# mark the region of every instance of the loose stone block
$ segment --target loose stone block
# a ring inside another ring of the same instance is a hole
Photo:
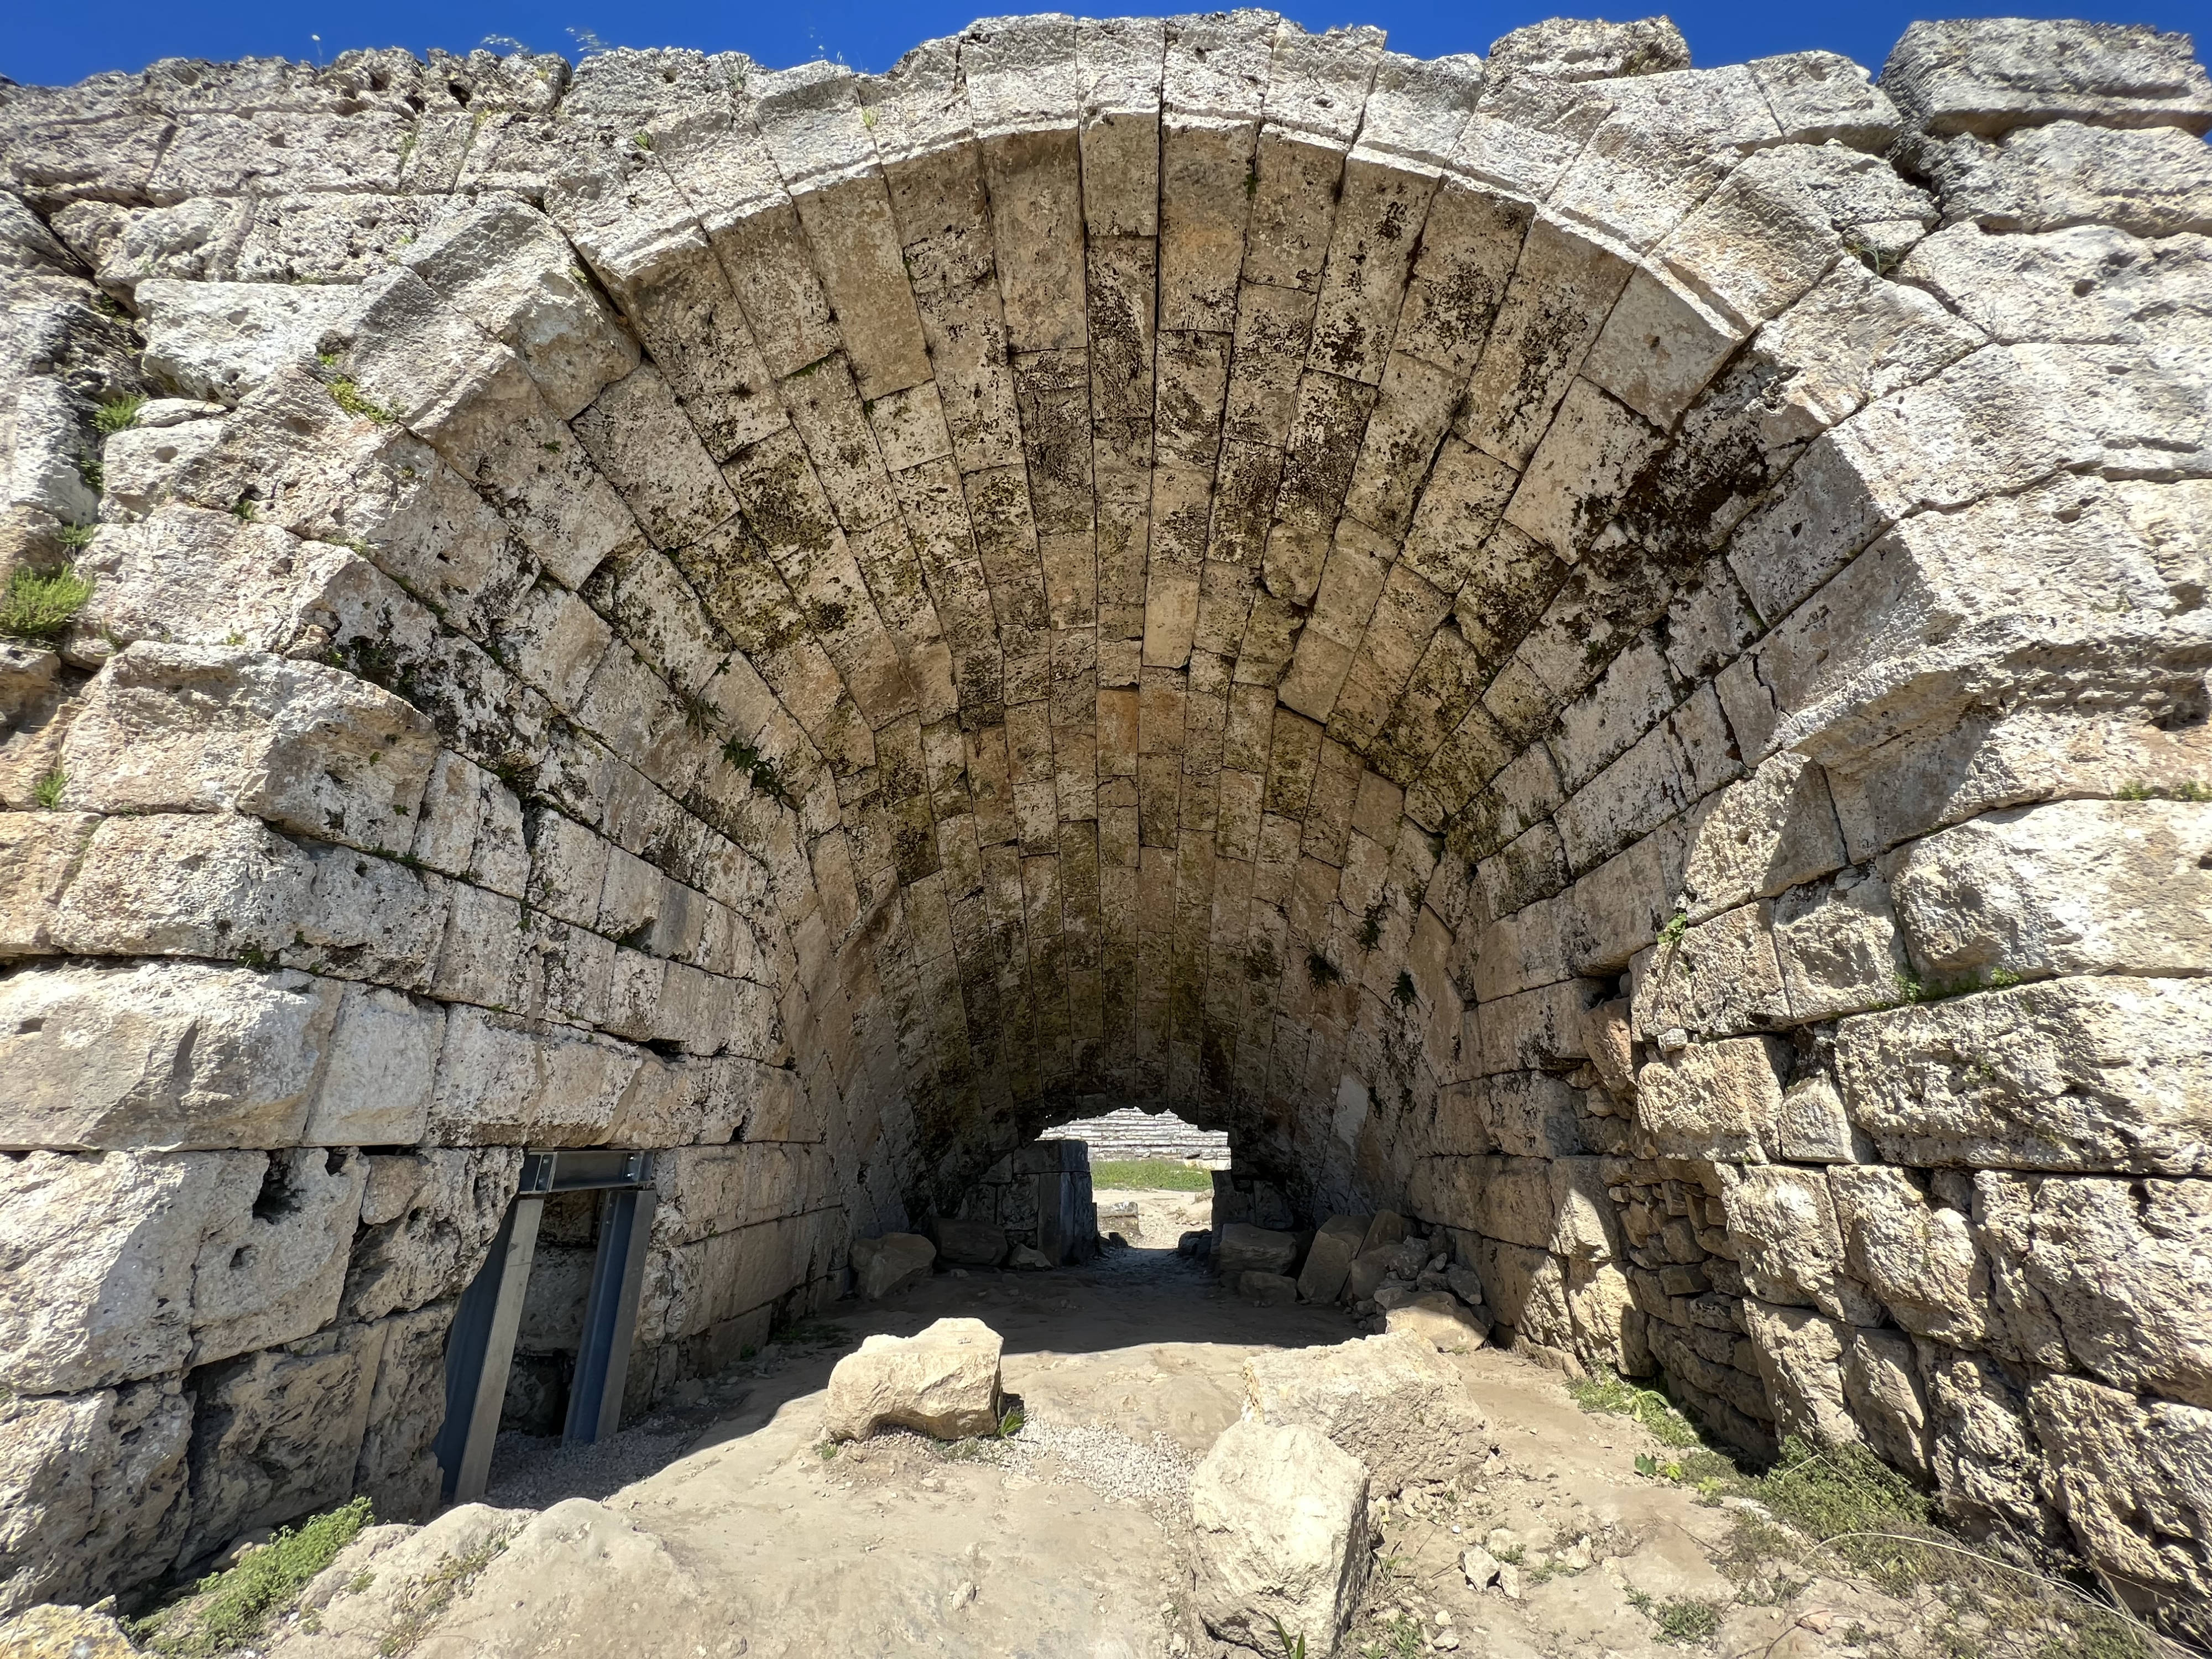
[[[1214,1635],[1257,1649],[1279,1625],[1317,1654],[1330,1654],[1354,1614],[1366,1567],[1368,1473],[1358,1459],[1333,1445],[1318,1429],[1300,1423],[1280,1428],[1248,1418],[1224,1431],[1192,1479],[1194,1540],[1197,1559],[1197,1613]]]

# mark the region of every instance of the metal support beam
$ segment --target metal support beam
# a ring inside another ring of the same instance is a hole
[[[657,1206],[657,1193],[649,1188],[606,1191],[600,1199],[599,1238],[585,1309],[582,1335],[572,1382],[562,1443],[589,1445],[618,1428],[646,1259],[646,1246]]]
[[[512,1204],[482,1270],[462,1297],[447,1350],[447,1415],[435,1447],[447,1501],[466,1503],[480,1498],[486,1488],[526,1285],[544,1202],[543,1195],[524,1194]]]

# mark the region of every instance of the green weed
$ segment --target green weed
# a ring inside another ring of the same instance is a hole
[[[57,531],[57,538],[65,549],[72,552],[80,552],[89,546],[97,532],[97,524],[63,524]]]
[[[1364,1644],[1360,1650],[1361,1659],[1419,1659],[1424,1651],[1424,1634],[1419,1621],[1399,1613],[1385,1621],[1382,1627],[1382,1641]]]
[[[1668,1645],[1698,1646],[1710,1640],[1721,1626],[1722,1612],[1715,1604],[1690,1597],[1673,1597],[1659,1602],[1644,1592],[1630,1591],[1630,1602],[1652,1620],[1656,1628],[1656,1639]]]
[[[133,427],[148,399],[143,395],[132,394],[108,400],[102,404],[93,417],[94,428],[104,438]]]
[[[1569,1383],[1569,1389],[1577,1404],[1588,1412],[1630,1417],[1650,1431],[1662,1444],[1672,1448],[1690,1448],[1700,1444],[1698,1431],[1659,1390],[1640,1386],[1610,1372],[1601,1372],[1585,1380]],[[1638,1455],[1638,1472],[1656,1474],[1658,1466],[1647,1469],[1648,1455]]]
[[[1310,951],[1306,964],[1310,981],[1315,988],[1319,989],[1341,981],[1342,972],[1316,947]]]
[[[1663,946],[1674,946],[1684,936],[1689,926],[1689,920],[1686,911],[1676,910],[1659,931],[1656,937],[1658,944]]]
[[[79,575],[72,565],[44,574],[21,566],[11,574],[4,593],[0,595],[0,635],[30,640],[49,640],[58,636],[88,601],[94,589],[90,580]]]
[[[33,796],[34,803],[43,810],[54,810],[58,807],[66,783],[65,773],[62,765],[58,762],[34,786]]]
[[[159,1654],[188,1659],[227,1653],[250,1644],[373,1518],[369,1499],[360,1498],[294,1528],[279,1528],[266,1547],[245,1557],[236,1566],[200,1580],[188,1597],[140,1621],[133,1632]]]
[[[330,396],[341,410],[350,416],[367,418],[380,424],[390,424],[398,418],[392,413],[366,398],[350,377],[334,376],[325,383]]]

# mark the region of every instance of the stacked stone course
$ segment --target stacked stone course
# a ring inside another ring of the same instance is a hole
[[[2081,22],[1915,24],[1880,78],[1819,52],[1694,70],[1670,25],[1552,24],[1432,63],[1243,11],[1164,20],[991,19],[872,76],[680,51],[161,64],[64,89],[0,87],[0,564],[89,575],[90,602],[58,638],[0,647],[0,1607],[129,1589],[357,1489],[397,1516],[433,1502],[444,1334],[513,1194],[524,1147],[652,1147],[659,1193],[629,1397],[640,1407],[838,1292],[850,1240],[948,1213],[999,1159],[1106,1097],[1158,1103],[1235,1139],[1240,1191],[1446,1227],[1512,1337],[1568,1364],[1657,1372],[1727,1437],[1864,1439],[1970,1524],[2079,1548],[2128,1595],[2200,1638],[2212,1594],[2211,742],[2208,738],[2212,91],[2185,37]],[[98,410],[136,395],[136,423],[103,436]]]

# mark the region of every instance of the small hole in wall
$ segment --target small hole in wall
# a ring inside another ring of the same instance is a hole
[[[252,1205],[252,1212],[255,1219],[273,1222],[299,1209],[299,1196],[290,1185],[289,1170],[282,1155],[271,1155],[259,1193]]]

